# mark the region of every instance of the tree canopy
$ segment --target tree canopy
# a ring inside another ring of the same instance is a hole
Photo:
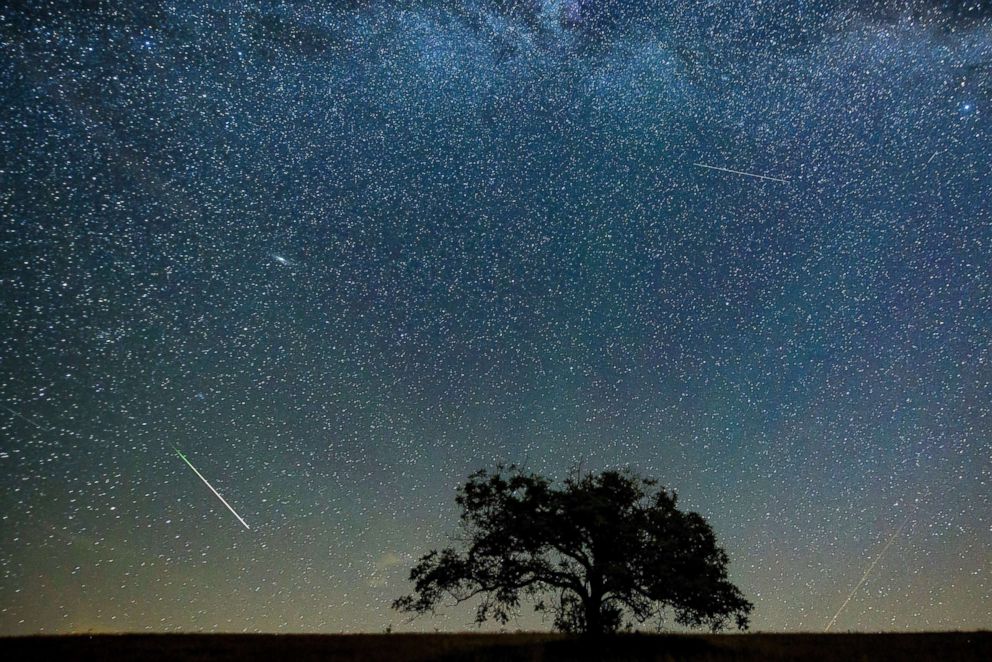
[[[601,634],[659,619],[670,609],[677,624],[722,630],[731,623],[745,630],[753,606],[727,578],[728,555],[717,544],[713,530],[700,514],[678,510],[676,493],[658,486],[657,482],[630,471],[574,472],[557,488],[548,479],[512,466],[475,472],[458,490],[456,500],[461,509],[458,546],[428,552],[409,573],[415,593],[396,599],[393,608],[417,615],[434,611],[446,597],[457,603],[479,598],[475,621],[481,623],[491,618],[505,624],[518,610],[522,597],[534,598],[537,611],[551,611],[556,629],[566,632]]]

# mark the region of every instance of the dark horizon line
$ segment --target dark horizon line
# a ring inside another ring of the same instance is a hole
[[[546,630],[485,631],[470,630],[426,632],[418,631],[385,632],[381,631],[360,632],[211,632],[188,630],[184,631],[141,631],[49,633],[15,634],[0,634],[0,640],[32,638],[150,636],[194,636],[291,637],[298,636],[302,637],[401,636],[512,636],[534,635],[581,638],[588,635],[572,634]],[[612,633],[600,636],[612,636],[719,637],[776,636],[807,636],[826,637],[860,635],[936,635],[959,634],[992,634],[992,628],[967,630],[920,630],[896,631],[892,630],[864,631],[769,631],[761,630],[741,632],[737,631],[719,632],[697,631],[676,632],[672,631],[662,632],[643,630]]]

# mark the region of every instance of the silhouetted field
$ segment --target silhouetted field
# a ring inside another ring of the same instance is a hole
[[[135,660],[142,662],[193,660],[202,662],[260,660],[369,662],[374,661],[405,662],[432,660],[451,662],[681,661],[820,660],[840,661],[935,660],[955,662],[992,660],[992,632],[890,634],[841,634],[623,635],[591,640],[552,634],[418,634],[362,635],[102,635],[44,636],[0,638],[0,656],[5,660],[59,662],[71,660],[110,662]]]

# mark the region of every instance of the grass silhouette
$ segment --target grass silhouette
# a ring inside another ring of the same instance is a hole
[[[966,632],[887,634],[746,634],[707,635],[627,634],[590,638],[544,633],[494,634],[380,634],[330,635],[148,634],[37,636],[0,638],[0,657],[21,662],[77,660],[85,662],[113,662],[136,659],[145,662],[193,660],[200,662],[265,660],[370,662],[374,661],[407,662],[434,660],[445,662],[634,662],[799,660],[810,661],[855,661],[938,660],[950,662],[992,661],[992,632]]]

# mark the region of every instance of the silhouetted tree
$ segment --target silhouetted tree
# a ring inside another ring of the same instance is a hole
[[[616,632],[627,615],[627,628],[661,615],[666,607],[673,611],[676,623],[689,626],[709,625],[714,632],[727,626],[732,618],[739,629],[746,629],[752,605],[727,578],[728,555],[718,546],[712,529],[700,514],[678,510],[676,493],[657,487],[657,482],[628,471],[605,471],[599,474],[575,472],[557,489],[544,477],[500,466],[492,474],[480,469],[458,491],[456,502],[461,507],[462,551],[451,548],[426,553],[409,573],[416,591],[393,602],[394,609],[419,614],[433,611],[447,595],[459,603],[480,596],[475,620],[480,624],[491,617],[505,624],[519,607],[521,595],[538,599],[536,610],[553,612],[555,628],[566,632],[596,634]]]

